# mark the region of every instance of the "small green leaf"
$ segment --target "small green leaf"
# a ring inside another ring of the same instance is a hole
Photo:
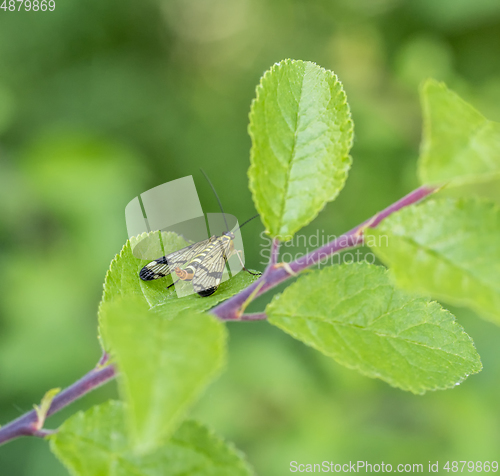
[[[47,391],[43,397],[41,401],[40,405],[33,405],[36,412],[37,416],[36,428],[39,430],[43,427],[46,417],[48,411],[50,407],[55,396],[60,392],[61,388],[54,388]]]
[[[456,183],[488,179],[500,172],[500,123],[489,121],[475,109],[446,87],[444,83],[439,83],[434,80],[428,80],[421,89],[421,99],[423,111],[423,135],[419,165],[419,175],[423,184],[445,182],[452,180]]]
[[[189,406],[219,373],[225,361],[226,345],[226,329],[224,324],[212,316],[191,310],[184,311],[169,318],[149,311],[146,303],[135,296],[106,302],[101,309],[101,328],[104,341],[118,367],[118,381],[120,393],[128,404],[129,426],[132,441],[139,452],[147,452],[155,448],[163,438],[171,434],[182,419]]]
[[[205,427],[194,421],[185,421],[179,428],[169,441],[165,441],[154,453],[144,456],[134,454],[127,442],[124,421],[124,406],[121,402],[111,401],[92,408],[84,413],[78,412],[63,423],[57,434],[50,436],[50,446],[52,451],[65,466],[73,476],[228,476],[251,476],[253,472],[241,453]]]
[[[142,242],[155,233],[145,234],[127,241],[120,253],[114,258],[106,275],[101,305],[117,297],[135,295],[139,296],[145,300],[151,308],[158,312],[172,315],[183,309],[207,310],[245,288],[259,278],[247,272],[242,271],[232,278],[222,283],[216,293],[208,297],[203,298],[194,294],[179,299],[173,288],[165,289],[172,282],[170,276],[159,280],[144,282],[139,277],[139,271],[148,262],[137,258],[132,253],[132,247],[138,242]],[[148,245],[148,253],[154,253],[155,242],[157,247],[158,257],[163,256],[188,244],[175,234],[163,232],[162,236],[163,250],[159,247],[158,241],[151,241]]]
[[[251,166],[249,170],[250,186],[255,204],[263,222],[271,236],[286,240],[291,238],[293,234],[313,220],[328,202],[334,200],[344,185],[351,162],[349,151],[352,145],[353,125],[345,93],[335,74],[310,62],[284,60],[266,72],[257,88],[257,95],[251,106],[249,132],[252,139]]]
[[[497,205],[487,201],[470,199],[442,199],[429,201],[417,206],[407,207],[383,221],[377,228],[367,230],[366,241],[381,260],[390,267],[398,285],[408,290],[429,294],[438,299],[457,305],[470,307],[486,318],[500,324],[500,210]]]
[[[393,386],[419,394],[432,390],[448,388],[458,384],[470,374],[477,372],[481,369],[480,359],[470,338],[456,322],[451,313],[443,309],[438,303],[422,298],[408,295],[393,286],[384,268],[364,263],[329,267],[303,276],[285,290],[282,295],[275,296],[266,309],[270,323],[279,327],[297,339],[333,358],[339,363],[370,377],[380,378]]]

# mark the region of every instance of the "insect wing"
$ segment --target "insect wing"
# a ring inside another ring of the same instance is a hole
[[[189,262],[198,254],[205,249],[212,238],[210,238],[186,247],[150,262],[140,270],[139,276],[142,280],[147,281],[161,278],[169,275],[175,267],[181,266]]]
[[[195,292],[201,295],[209,295],[215,292],[221,281],[224,271],[227,258],[230,252],[230,241],[220,237],[213,243],[213,247],[201,261],[197,264],[195,274],[192,281],[193,288]],[[213,289],[213,291],[209,293],[206,292]]]

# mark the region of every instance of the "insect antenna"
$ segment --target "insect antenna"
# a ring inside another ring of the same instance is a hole
[[[236,231],[243,227],[246,224],[252,220],[258,217],[260,215],[258,214],[254,216],[247,220],[242,224],[234,231]]]
[[[218,203],[223,216],[224,221],[226,228],[226,232],[230,231],[229,230],[228,224],[225,215],[221,202],[213,185],[205,172],[200,167],[200,170],[205,177],[206,179],[213,191]]]

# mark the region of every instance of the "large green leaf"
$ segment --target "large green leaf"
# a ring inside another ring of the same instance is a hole
[[[68,469],[72,476],[249,476],[253,473],[242,454],[205,427],[194,421],[185,421],[179,428],[170,440],[164,442],[154,453],[144,456],[134,454],[127,441],[124,422],[124,408],[121,402],[111,401],[92,408],[84,413],[79,412],[66,420],[57,433],[50,437],[51,450]]]
[[[352,145],[353,125],[345,93],[335,74],[310,62],[284,60],[265,73],[257,90],[257,95],[251,106],[249,132],[252,139],[251,166],[249,170],[250,186],[255,204],[267,229],[273,237],[279,237],[283,240],[290,239],[292,235],[315,218],[327,202],[334,200],[344,185],[351,162],[349,151]]]
[[[172,433],[181,420],[189,406],[220,371],[225,361],[226,345],[226,326],[213,316],[191,310],[183,311],[171,317],[151,312],[144,301],[133,296],[104,303],[101,308],[100,325],[105,345],[110,352],[119,369],[118,381],[120,393],[128,404],[129,427],[132,440],[139,452],[146,452],[155,448],[162,439]]]
[[[421,98],[423,110],[423,136],[419,166],[419,175],[422,183],[446,182],[452,180],[458,183],[466,181],[489,179],[493,175],[500,173],[500,123],[489,121],[475,109],[451,91],[447,89],[445,85],[434,80],[428,80],[424,85],[421,91]]]
[[[165,288],[171,281],[171,277],[149,282],[140,281],[138,273],[146,262],[132,255],[132,248],[139,240],[142,245],[150,236],[145,235],[129,240],[112,262],[106,277],[103,296],[99,311],[100,330],[103,347],[112,354],[118,365],[120,372],[119,381],[121,394],[129,403],[131,433],[138,448],[145,451],[155,446],[160,438],[174,430],[189,405],[217,373],[223,363],[225,350],[225,327],[211,316],[195,313],[212,307],[248,286],[258,278],[246,272],[241,272],[229,280],[222,283],[216,293],[209,297],[203,298],[195,294],[179,299],[174,290]],[[160,248],[158,240],[151,240],[147,245],[149,254],[161,256],[187,244],[177,236],[163,233]]]
[[[384,220],[376,229],[366,230],[366,241],[380,259],[390,267],[399,285],[409,290],[430,294],[436,298],[458,305],[464,305],[470,307],[488,319],[500,324],[500,210],[497,205],[487,201],[470,199],[441,199],[406,208]]]
[[[423,393],[427,390],[444,389],[458,384],[470,374],[481,370],[480,359],[470,338],[456,322],[452,314],[441,308],[439,304],[423,298],[408,295],[393,286],[384,268],[364,263],[329,267],[303,276],[285,290],[282,295],[275,296],[266,309],[270,322],[300,340],[334,359],[338,362],[367,376],[380,378],[393,386],[416,393]]]
[[[143,242],[148,237],[145,233],[139,237],[127,241],[120,253],[114,258],[106,275],[101,305],[119,296],[125,296],[136,295],[144,299],[153,310],[168,315],[172,315],[183,309],[207,310],[245,288],[259,278],[243,271],[227,281],[223,282],[215,293],[208,297],[200,297],[196,293],[179,299],[173,288],[165,289],[172,282],[170,276],[162,279],[146,282],[139,279],[139,270],[148,262],[137,258],[132,253],[132,248],[138,241]],[[157,248],[158,257],[180,248],[186,244],[182,239],[173,233],[162,233],[163,249]],[[158,241],[151,241],[153,247],[158,245]],[[154,250],[150,247],[149,252],[154,254]]]

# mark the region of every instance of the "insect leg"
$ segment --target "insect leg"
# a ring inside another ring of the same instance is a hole
[[[180,279],[177,279],[177,280],[165,288],[168,289],[173,286],[178,282],[179,282]]]
[[[244,265],[240,255],[241,251],[242,250],[236,250],[235,248],[234,253],[237,255],[241,265],[243,269],[252,275],[257,276],[259,276],[263,273],[254,273],[248,270]]]

